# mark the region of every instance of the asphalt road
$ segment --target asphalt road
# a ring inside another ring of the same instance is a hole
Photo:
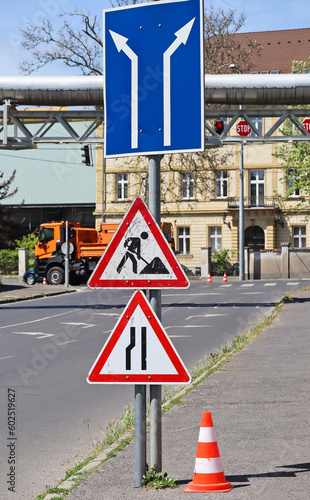
[[[90,453],[93,440],[97,440],[110,419],[120,416],[125,406],[133,401],[134,386],[90,385],[86,383],[87,374],[116,323],[119,316],[131,296],[131,292],[102,290],[97,292],[82,288],[80,293],[71,294],[0,306],[0,472],[0,499],[14,498],[14,494],[8,496],[5,473],[8,461],[7,437],[8,433],[8,389],[16,391],[17,426],[16,431],[17,490],[15,496],[19,500],[30,499],[43,491],[46,485],[53,485],[63,478],[66,470]],[[232,282],[225,285],[219,282],[210,285],[200,282],[193,282],[188,290],[168,290],[162,292],[162,323],[188,369],[230,339],[256,317],[267,314],[286,291],[292,291],[309,285],[310,281],[297,281],[284,280],[275,282]]]

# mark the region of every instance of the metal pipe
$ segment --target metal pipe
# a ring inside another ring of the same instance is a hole
[[[205,74],[205,99],[207,103],[220,103],[229,105],[238,104],[252,104],[263,105],[272,104],[293,105],[310,104],[310,74],[282,74],[270,75],[250,74],[216,75]],[[36,105],[64,106],[77,105],[103,105],[103,76],[44,77],[30,76],[13,76],[0,77],[0,101],[7,99],[13,99],[17,104]]]

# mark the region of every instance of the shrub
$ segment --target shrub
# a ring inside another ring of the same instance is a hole
[[[212,255],[212,256],[216,261],[219,274],[224,274],[225,271],[226,273],[226,267],[228,262],[231,255],[231,251],[227,249],[224,249],[220,251],[218,251],[214,249]]]
[[[0,250],[0,273],[3,274],[11,274],[17,272],[18,268],[18,250],[12,250],[2,249],[4,250]]]

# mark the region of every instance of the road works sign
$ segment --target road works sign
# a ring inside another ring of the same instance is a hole
[[[103,17],[104,83],[105,125],[105,157],[113,157],[170,152],[199,151],[204,150],[204,75],[203,52],[203,0],[184,0],[179,1],[138,4],[127,7],[105,10]]]
[[[189,282],[166,239],[141,197],[136,197],[118,228],[88,281],[89,288],[189,288]]]
[[[91,383],[146,384],[159,384],[190,383],[191,378],[163,327],[151,307],[145,296],[142,292],[136,291],[124,311],[89,373],[87,381]]]

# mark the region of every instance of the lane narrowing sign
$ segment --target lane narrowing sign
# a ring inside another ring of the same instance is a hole
[[[128,304],[90,371],[86,382],[91,383],[140,384],[171,384],[180,383],[189,384],[192,379],[159,320],[152,309],[144,294],[140,291],[136,291]]]

